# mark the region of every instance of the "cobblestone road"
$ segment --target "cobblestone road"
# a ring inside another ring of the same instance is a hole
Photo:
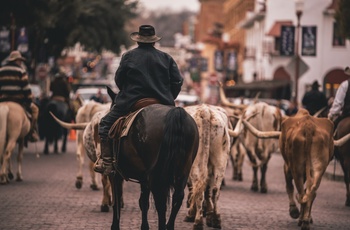
[[[87,167],[84,171],[84,184],[81,190],[75,189],[75,176],[77,169],[77,165],[75,157],[75,142],[70,140],[67,153],[63,154],[36,155],[35,149],[41,152],[43,148],[43,143],[39,142],[36,147],[32,143],[25,151],[23,162],[23,170],[24,182],[18,182],[12,181],[7,185],[0,186],[0,230],[7,230],[19,229],[23,230],[36,229],[45,230],[56,229],[61,230],[65,229],[69,230],[110,229],[112,218],[112,213],[100,213],[100,205],[103,191],[92,191],[89,187],[90,182]],[[246,159],[244,166],[243,182],[231,181],[232,168],[229,164],[226,174],[226,186],[222,189],[220,200],[222,223],[222,229],[300,229],[297,225],[297,220],[291,219],[288,213],[288,201],[286,193],[282,166],[283,160],[279,154],[274,154],[271,159],[267,175],[269,190],[267,194],[254,193],[250,191],[252,172]],[[350,207],[345,207],[345,187],[343,182],[335,181],[324,178],[319,189],[312,211],[314,223],[310,228],[315,229],[350,229]],[[125,186],[125,207],[122,211],[122,229],[140,229],[140,212],[138,207],[139,185],[128,181]],[[187,209],[183,204],[176,222],[176,229],[192,229],[192,224],[183,222]],[[157,220],[154,206],[152,206],[149,213],[149,218],[151,229],[157,229]],[[16,165],[16,153],[13,158],[13,166]],[[205,227],[206,230],[211,228]]]

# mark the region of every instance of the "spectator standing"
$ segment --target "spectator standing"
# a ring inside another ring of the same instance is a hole
[[[311,91],[306,92],[302,100],[302,104],[305,109],[309,111],[310,115],[314,115],[315,113],[328,105],[326,97],[323,92],[319,91],[319,87],[320,87],[319,83],[316,81],[314,81],[312,85]]]

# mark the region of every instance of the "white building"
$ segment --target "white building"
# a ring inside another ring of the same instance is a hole
[[[304,3],[302,9],[302,14],[300,18],[300,22],[299,39],[297,39],[298,29],[295,27],[295,43],[299,40],[298,44],[298,52],[302,61],[307,65],[306,69],[303,64],[299,65],[300,70],[305,73],[300,74],[298,82],[297,101],[300,103],[304,94],[310,85],[316,80],[320,83],[327,97],[333,96],[340,83],[344,80],[349,78],[343,72],[345,67],[350,65],[350,41],[342,38],[336,35],[336,26],[334,16],[336,4],[336,0],[298,0]],[[295,56],[282,56],[280,52],[280,45],[282,41],[282,37],[281,30],[282,26],[297,26],[296,5],[295,0],[272,0],[262,1],[256,0],[254,12],[248,13],[245,20],[239,23],[239,27],[246,29],[246,53],[243,65],[243,81],[247,83],[260,80],[282,80],[289,81],[293,97],[295,94],[295,65],[291,63]]]

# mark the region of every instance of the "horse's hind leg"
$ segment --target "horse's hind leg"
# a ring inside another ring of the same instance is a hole
[[[182,180],[179,180],[178,184],[176,184],[172,198],[172,207],[171,211],[167,225],[167,230],[174,230],[175,228],[175,220],[179,210],[180,210],[185,195],[184,191],[186,186],[186,183],[187,179],[186,178]]]
[[[161,230],[165,230],[166,228],[166,214],[167,198],[168,192],[169,192],[166,186],[166,185],[163,184],[167,182],[159,182],[159,184],[152,188],[152,192],[155,203],[156,208],[158,215],[158,229]]]
[[[141,192],[139,200],[139,206],[142,212],[142,221],[141,230],[147,230],[149,229],[149,225],[147,217],[147,215],[149,208],[149,199],[150,191],[147,185],[141,184]]]
[[[6,147],[4,152],[3,159],[1,160],[3,160],[1,168],[0,177],[0,184],[7,184],[9,181],[8,175],[7,174],[10,162],[10,160],[14,147],[15,149],[16,141],[10,140],[9,140],[8,141],[7,147]]]
[[[17,176],[16,181],[21,182],[19,181],[23,181],[22,172],[22,164],[23,156],[23,152],[24,144],[22,139],[20,142],[19,140],[18,147],[17,166]]]
[[[58,139],[56,136],[54,139],[54,153],[57,154],[58,152]]]

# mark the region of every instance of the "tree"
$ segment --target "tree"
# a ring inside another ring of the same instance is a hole
[[[131,42],[127,39],[129,32],[125,30],[125,24],[131,19],[137,16],[137,8],[138,0],[101,0],[97,1],[75,0],[28,0],[24,1],[18,0],[12,0],[2,4],[0,15],[0,26],[5,26],[9,28],[15,23],[17,28],[26,27],[29,32],[30,41],[29,48],[32,52],[33,59],[37,59],[45,52],[45,57],[50,56],[59,57],[64,49],[72,46],[79,42],[86,50],[100,53],[103,50],[109,50],[119,54],[121,45],[128,47]]]
[[[340,30],[341,34],[347,38],[348,39],[350,39],[350,1],[348,0],[339,0],[338,3],[338,7],[335,17],[336,20],[339,25]]]

